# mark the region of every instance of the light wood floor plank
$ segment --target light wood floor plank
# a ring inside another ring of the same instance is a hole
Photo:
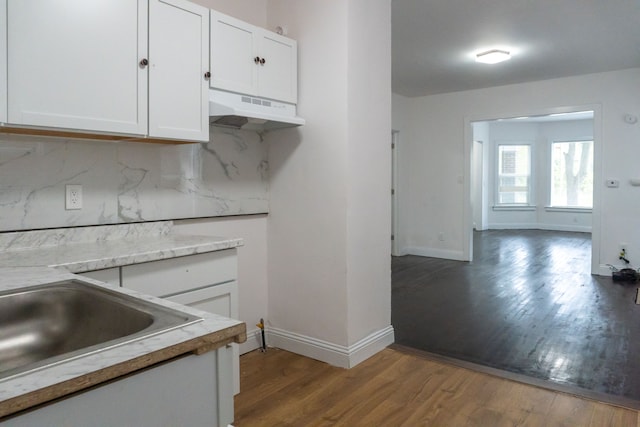
[[[585,426],[640,427],[638,412],[520,383],[436,361],[430,360],[395,349],[386,349],[352,369],[345,370],[281,350],[270,348],[266,353],[254,352],[241,356],[241,392],[236,398],[236,427],[271,426],[528,426]]]

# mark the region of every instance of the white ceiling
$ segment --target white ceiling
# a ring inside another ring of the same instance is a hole
[[[489,87],[568,76],[640,67],[640,0],[392,0],[392,92],[411,97]],[[492,65],[475,63],[474,54],[494,47],[504,47],[512,52],[512,60],[500,64]]]

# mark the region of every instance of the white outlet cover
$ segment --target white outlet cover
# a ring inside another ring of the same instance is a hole
[[[68,184],[65,188],[65,210],[77,210],[82,209],[82,185],[78,184]]]

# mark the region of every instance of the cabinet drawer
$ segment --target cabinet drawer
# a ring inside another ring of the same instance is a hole
[[[221,251],[213,252],[132,265],[122,267],[121,283],[124,287],[155,296],[164,297],[204,287],[232,281],[237,279],[237,249],[228,249]]]

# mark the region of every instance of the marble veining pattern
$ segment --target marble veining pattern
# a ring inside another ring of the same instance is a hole
[[[158,304],[201,317],[202,321],[138,340],[79,357],[31,372],[20,374],[0,380],[0,402],[69,380],[102,369],[110,367],[189,340],[241,324],[239,321],[212,314],[123,288],[116,288],[97,281],[82,277],[81,280],[134,296]],[[59,270],[39,267],[37,268],[0,268],[0,292],[64,280],[79,278],[75,275]]]
[[[96,226],[42,230],[36,230],[24,232],[12,232],[0,233],[0,251],[10,251],[24,249],[40,248],[87,242],[93,243],[123,239],[136,239],[153,236],[160,237],[167,236],[172,229],[173,221],[158,221],[154,222],[110,225],[106,226]]]
[[[268,190],[269,173],[266,144],[258,133],[253,132],[212,127],[209,143],[179,145],[83,140],[0,134],[0,231],[10,231],[165,220],[171,219],[267,213],[269,205]],[[64,193],[66,184],[81,184],[83,188],[83,208],[79,210],[65,210]]]
[[[68,229],[39,230],[19,233],[0,233],[0,267],[24,267],[37,266],[60,267],[74,273],[90,271],[164,259],[215,251],[241,246],[244,242],[239,238],[232,238],[205,236],[183,235],[171,233],[173,223],[168,222],[129,224],[110,226],[84,227]]]

